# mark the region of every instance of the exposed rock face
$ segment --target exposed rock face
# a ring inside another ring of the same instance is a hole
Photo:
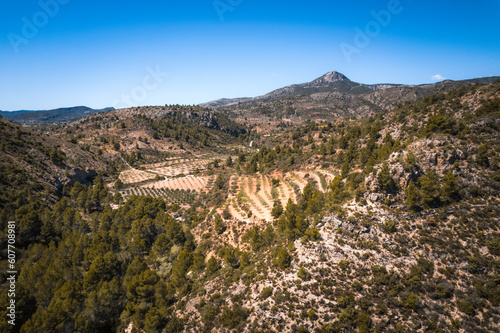
[[[236,129],[225,125],[219,118],[215,112],[183,112],[177,111],[170,110],[162,112],[161,118],[166,119],[166,118],[175,117],[178,115],[184,116],[195,124],[206,127],[210,129],[222,131],[229,134],[235,136],[246,133],[246,130],[243,128]]]
[[[408,153],[406,150],[401,152],[396,152],[391,155],[388,160],[389,161],[388,165],[391,176],[392,176],[398,188],[406,188],[410,182],[418,179],[423,173],[422,169],[417,165],[414,167],[405,169],[403,160],[404,161]],[[374,167],[374,171],[365,179],[365,185],[370,193],[367,193],[369,200],[376,202],[382,200],[378,192],[380,192],[380,188],[378,183],[377,176],[381,168],[381,164]]]
[[[455,138],[437,137],[426,139],[418,141],[410,145],[407,151],[393,152],[388,160],[388,166],[392,177],[399,188],[405,188],[409,185],[410,181],[415,181],[420,177],[424,175],[426,171],[431,169],[435,171],[438,176],[442,177],[447,172],[453,168],[454,163],[466,160],[467,156],[462,150],[457,148],[451,149],[449,144],[451,143],[454,147],[460,146],[459,140]],[[381,169],[381,165],[376,165],[373,172],[365,180],[365,185],[368,191],[365,197],[373,202],[381,201],[384,197],[379,193],[380,189],[377,178],[378,173]],[[418,161],[414,167],[405,166],[405,160],[409,151],[412,151]]]
[[[340,81],[344,81],[349,80],[347,77],[340,73],[336,71],[332,71],[315,80],[311,82],[310,86],[320,86]]]
[[[432,138],[420,140],[407,147],[412,150],[417,158],[418,164],[423,171],[433,169],[439,176],[443,176],[446,172],[452,168],[454,163],[466,160],[467,155],[460,149],[453,148],[455,149],[448,148],[452,146],[456,147],[461,145],[458,139],[454,138],[438,137],[432,137]]]
[[[96,171],[91,169],[86,168],[88,169],[83,170],[79,168],[76,168],[71,170],[68,176],[67,182],[62,185],[67,185],[71,186],[78,182],[85,185],[90,184],[91,180],[97,176],[97,172]]]

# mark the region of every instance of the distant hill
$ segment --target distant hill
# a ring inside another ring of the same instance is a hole
[[[463,87],[467,87],[477,83],[491,83],[499,79],[500,77],[489,77],[457,81],[447,80],[435,83],[419,85],[389,84],[366,84],[354,82],[339,72],[332,71],[308,83],[296,84],[275,90],[265,95],[252,98],[221,99],[200,104],[200,106],[229,112],[234,117],[244,119],[249,122],[258,124],[273,121],[289,120],[300,123],[309,120],[322,120],[331,121],[339,118],[368,116],[393,108],[399,103],[416,100],[435,94],[443,93]]]
[[[10,111],[0,111],[0,114],[4,119],[16,122],[22,124],[45,123],[59,123],[77,119],[96,113],[101,113],[113,110],[115,109],[111,107],[102,109],[94,109],[84,106],[77,106],[75,107],[61,108],[50,110],[24,110],[8,112]]]

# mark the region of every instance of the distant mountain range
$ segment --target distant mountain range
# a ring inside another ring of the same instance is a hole
[[[492,77],[480,78],[458,81],[447,80],[435,83],[418,85],[390,84],[366,84],[354,82],[339,72],[332,71],[308,83],[296,84],[275,90],[265,95],[251,98],[247,97],[243,98],[222,99],[200,104],[203,107],[227,111],[239,117],[256,119],[257,122],[283,118],[299,121],[317,119],[331,120],[346,117],[354,116],[358,117],[380,112],[387,109],[391,109],[401,102],[414,101],[420,98],[435,94],[444,93],[457,88],[469,86],[476,83],[491,83],[499,79],[500,77]]]
[[[45,123],[58,123],[73,120],[87,116],[91,114],[107,112],[115,109],[111,107],[100,109],[94,109],[84,106],[77,106],[75,107],[61,108],[50,110],[31,110],[9,111],[0,111],[0,114],[4,119],[16,122],[22,124]]]

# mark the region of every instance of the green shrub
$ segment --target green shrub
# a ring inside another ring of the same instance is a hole
[[[220,266],[220,265],[217,259],[213,257],[211,257],[208,261],[206,267],[207,272],[209,275],[213,274],[219,270]]]
[[[314,321],[318,319],[318,317],[315,310],[314,309],[310,309],[308,312],[308,317],[310,321]]]
[[[279,252],[278,253],[277,257],[274,261],[275,265],[283,269],[287,268],[290,266],[292,259],[288,252],[285,248],[281,248]]]
[[[488,242],[487,245],[488,248],[491,254],[499,256],[500,254],[500,237],[495,237],[495,238]]]
[[[241,330],[246,324],[246,319],[249,314],[249,310],[242,307],[236,304],[232,309],[228,307],[224,307],[222,314],[220,316],[220,320],[223,326],[230,329],[236,329]]]
[[[349,264],[350,263],[346,260],[340,260],[338,264],[337,264],[340,269],[344,271],[348,268]]]
[[[305,235],[309,241],[314,241],[318,240],[321,236],[321,235],[318,229],[316,228],[311,228],[306,230]]]
[[[410,309],[415,311],[419,305],[419,300],[418,296],[414,293],[411,293],[404,297],[402,304],[404,308]]]
[[[300,267],[297,274],[299,278],[305,281],[309,280],[311,277],[310,273],[303,267]]]
[[[261,299],[264,300],[271,296],[273,292],[273,288],[271,287],[266,287],[262,290],[261,295]]]
[[[271,213],[271,214],[274,218],[278,218],[282,215],[283,211],[283,207],[280,201],[278,200],[277,199],[274,203]]]
[[[384,222],[383,227],[384,231],[388,233],[392,233],[396,231],[397,229],[396,224],[397,223],[391,220],[386,220],[388,221]]]
[[[473,304],[470,302],[466,300],[460,300],[457,302],[457,306],[459,310],[466,314],[470,316],[472,316],[475,314],[475,310]]]

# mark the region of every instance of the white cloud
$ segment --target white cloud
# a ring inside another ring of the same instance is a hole
[[[431,80],[440,81],[447,79],[447,78],[439,74],[435,74],[437,75],[433,75],[431,78],[433,79]]]

